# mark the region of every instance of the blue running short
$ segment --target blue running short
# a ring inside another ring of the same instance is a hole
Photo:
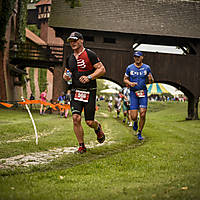
[[[144,90],[145,97],[137,97],[134,91],[131,90],[130,93],[130,110],[139,110],[139,108],[147,108],[148,101],[147,90]]]

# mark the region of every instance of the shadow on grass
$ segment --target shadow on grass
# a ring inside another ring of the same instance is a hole
[[[187,118],[182,120],[178,120],[176,122],[187,122],[188,124],[190,122],[195,121],[191,119],[188,119]],[[200,120],[199,118],[197,121]],[[196,121],[196,120],[195,120]]]

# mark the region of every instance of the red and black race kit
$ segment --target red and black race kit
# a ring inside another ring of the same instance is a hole
[[[70,57],[68,57],[66,64],[66,68],[69,69],[72,74],[72,80],[71,101],[71,108],[72,114],[77,114],[81,115],[83,108],[84,108],[85,121],[86,120],[94,120],[95,111],[96,107],[96,90],[97,84],[95,79],[91,80],[87,83],[81,83],[78,79],[82,76],[87,76],[91,74],[96,70],[93,66],[100,61],[99,59],[94,52],[88,49],[86,49],[78,56],[77,60],[73,53]]]

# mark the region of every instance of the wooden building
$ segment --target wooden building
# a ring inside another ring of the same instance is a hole
[[[177,55],[145,52],[145,58],[144,62],[151,66],[156,82],[160,82],[169,84],[184,92],[188,99],[188,119],[198,119],[198,105],[200,94],[200,5],[200,1],[172,0],[141,1],[133,0],[117,0],[108,2],[107,0],[81,0],[81,7],[71,8],[69,4],[64,0],[53,0],[52,4],[50,21],[49,25],[55,29],[57,35],[65,41],[71,32],[76,30],[80,32],[84,35],[85,42],[85,46],[94,50],[99,56],[106,66],[107,72],[104,77],[117,83],[123,86],[123,77],[127,65],[133,62],[133,46],[144,44],[166,45],[179,47],[184,51],[184,55]],[[68,44],[65,42],[64,60],[71,51]]]

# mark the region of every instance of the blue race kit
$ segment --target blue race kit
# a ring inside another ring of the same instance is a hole
[[[133,64],[132,64],[128,66],[125,73],[125,76],[129,77],[129,81],[132,82],[136,82],[137,84],[136,86],[132,87],[130,87],[130,110],[137,110],[140,108],[147,108],[148,99],[147,96],[147,92],[146,81],[147,77],[151,72],[150,66],[145,64],[144,64],[139,68],[137,67]]]

